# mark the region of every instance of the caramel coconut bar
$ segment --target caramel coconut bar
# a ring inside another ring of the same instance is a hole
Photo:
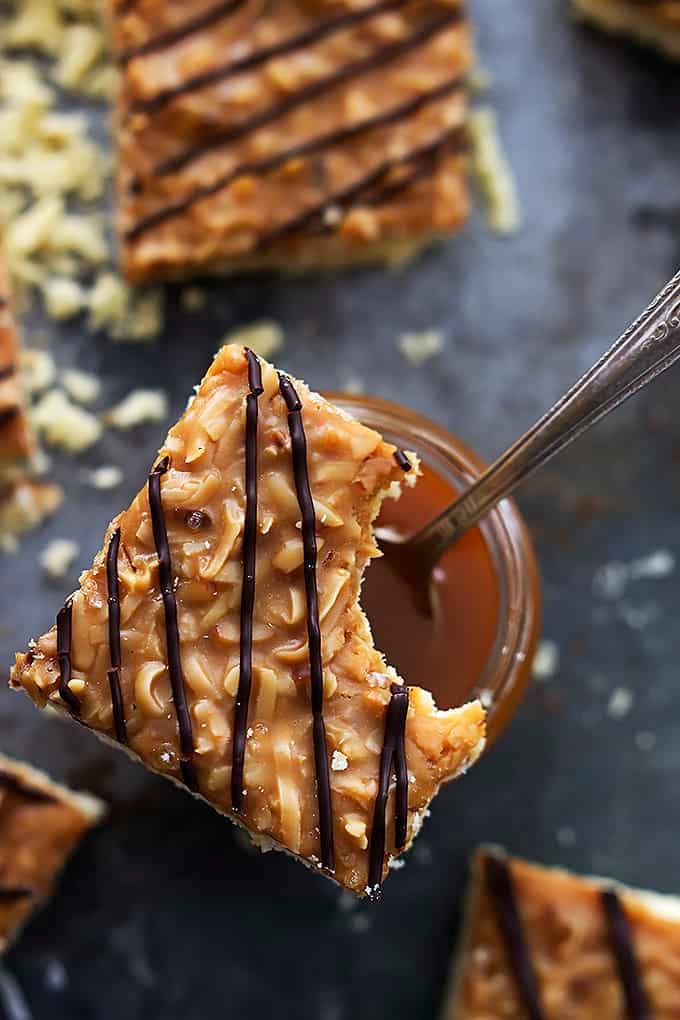
[[[440,784],[464,771],[480,754],[484,741],[484,711],[477,701],[454,711],[438,712],[428,691],[406,687],[376,649],[358,598],[364,567],[378,553],[371,525],[384,497],[415,481],[419,466],[375,433],[238,345],[222,348],[181,420],[169,433],[144,488],[129,508],[111,522],[102,550],[58,616],[56,626],[17,658],[10,685],[23,688],[39,706],[50,704],[131,750],[147,767],[178,782],[248,829],[260,846],[287,850],[359,894],[374,894],[386,873],[389,861],[411,843]]]
[[[58,876],[70,855],[88,830],[99,821],[103,813],[103,805],[91,795],[73,792],[53,782],[45,774],[26,764],[0,755],[0,952],[4,952],[33,914],[50,896]]]
[[[675,59],[680,59],[680,0],[608,0],[574,0],[576,13],[611,32],[629,36],[643,44],[653,46]]]
[[[549,869],[508,857],[496,849],[484,849],[476,855],[465,930],[446,1020],[506,1020],[594,1020],[674,1020],[680,1006],[680,902],[675,898],[626,888],[606,880],[583,878],[561,870]]]
[[[9,276],[4,260],[0,254],[0,487],[2,483],[2,477],[9,467],[26,460],[33,450],[32,436],[28,423],[19,376],[19,340],[13,309]]]
[[[402,259],[423,245],[461,227],[468,210],[465,164],[466,75],[471,65],[471,42],[462,0],[278,0],[273,4],[242,0],[109,0],[120,73],[117,116],[119,220],[124,271],[132,282],[203,271],[225,271],[272,267],[293,271]]]

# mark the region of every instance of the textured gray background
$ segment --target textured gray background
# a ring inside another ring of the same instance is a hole
[[[597,568],[666,549],[680,555],[678,531],[680,435],[676,375],[671,375],[596,430],[526,487],[519,498],[535,533],[546,584],[545,635],[560,646],[560,670],[548,683],[534,686],[507,737],[465,780],[443,793],[404,870],[391,878],[381,907],[349,907],[334,889],[278,855],[262,858],[242,852],[227,823],[73,727],[47,721],[20,697],[0,693],[1,745],[111,799],[112,816],[79,853],[52,903],[30,928],[7,961],[27,992],[36,1018],[181,1020],[269,1015],[298,1020],[426,1020],[437,1010],[460,903],[467,855],[481,840],[495,840],[527,856],[677,892],[677,791],[680,778],[679,573],[664,580],[631,582],[620,599],[604,599],[592,589]],[[341,387],[349,376],[365,375],[369,389],[425,410],[491,458],[560,393],[678,267],[680,140],[677,124],[680,73],[668,65],[568,23],[562,0],[476,0],[482,59],[494,77],[491,95],[521,190],[525,221],[523,233],[507,242],[490,237],[478,217],[462,236],[397,277],[373,271],[310,283],[273,279],[212,284],[210,309],[199,320],[183,314],[171,292],[167,333],[159,349],[126,348],[88,339],[75,327],[59,332],[60,360],[107,373],[107,403],[143,382],[167,389],[173,420],[227,328],[267,316],[286,324],[285,366],[319,387]],[[140,486],[164,429],[148,427],[129,437],[112,434],[80,463],[57,463],[70,500],[50,526],[25,542],[19,559],[1,560],[0,660],[49,625],[75,577],[54,588],[42,581],[35,558],[50,536],[76,537],[81,543],[80,567],[94,554],[108,519]],[[425,369],[413,369],[400,358],[394,343],[402,329],[442,328],[447,351]],[[82,466],[96,462],[125,464],[125,484],[115,493],[97,494],[82,483]],[[632,691],[635,706],[624,719],[613,719],[606,709],[616,687]]]

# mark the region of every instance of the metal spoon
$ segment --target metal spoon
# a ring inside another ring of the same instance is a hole
[[[446,549],[498,502],[509,495],[520,482],[591,427],[675,363],[680,356],[680,275],[679,271],[641,315],[559,401],[485,471],[474,484],[427,526],[411,537],[398,539],[391,533],[379,533],[381,549],[392,567],[409,581],[417,606],[429,616],[432,612],[431,582],[433,569]]]

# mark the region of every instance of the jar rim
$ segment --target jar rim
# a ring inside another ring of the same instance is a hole
[[[496,567],[501,598],[496,637],[485,668],[470,696],[479,698],[487,711],[490,740],[498,736],[519,703],[530,674],[532,660],[541,624],[541,603],[539,575],[532,541],[521,513],[513,500],[505,499],[490,510],[479,525]],[[480,457],[456,436],[422,414],[395,402],[363,394],[331,393],[328,399],[367,425],[381,432],[387,440],[414,451],[433,467],[444,465],[451,480],[469,484],[480,476],[486,466]]]

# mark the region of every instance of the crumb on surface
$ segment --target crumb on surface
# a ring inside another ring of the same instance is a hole
[[[223,344],[236,344],[250,348],[254,353],[268,360],[284,346],[284,333],[281,325],[273,321],[262,321],[231,331],[224,339]]]
[[[103,430],[101,422],[86,410],[72,402],[64,391],[59,389],[51,389],[41,396],[31,410],[31,419],[35,428],[48,444],[60,447],[71,453],[78,453],[95,444],[100,438]]]
[[[207,299],[206,292],[202,288],[195,286],[187,286],[181,291],[180,300],[182,308],[188,312],[196,312],[205,307]]]
[[[62,372],[60,381],[64,388],[71,398],[82,404],[88,404],[97,400],[101,391],[101,381],[96,375],[76,369],[67,369]]]
[[[634,693],[630,688],[622,687],[617,687],[612,692],[609,698],[607,709],[607,713],[609,717],[616,720],[620,720],[626,717],[630,712],[634,705]]]
[[[15,552],[18,547],[17,539],[22,535],[32,530],[58,509],[63,500],[63,490],[56,484],[27,478],[20,479],[0,498],[0,549],[7,552]]]
[[[164,420],[168,413],[168,404],[166,395],[160,390],[138,389],[130,393],[117,405],[106,413],[105,418],[106,423],[117,429],[126,430],[148,422],[155,422]]]
[[[88,482],[93,488],[104,491],[112,489],[120,485],[124,477],[123,469],[116,465],[102,465],[86,473]]]
[[[397,345],[402,355],[415,367],[419,367],[440,353],[444,347],[444,337],[442,331],[435,329],[429,329],[418,332],[406,332],[399,337]]]
[[[26,391],[30,394],[35,394],[48,388],[54,381],[56,374],[56,367],[52,356],[47,350],[29,349],[24,349],[21,354],[21,366],[23,383]]]
[[[514,176],[500,140],[496,115],[490,108],[481,108],[470,115],[469,128],[472,144],[472,164],[474,172],[486,202],[487,221],[491,230],[500,235],[510,235],[516,233],[521,227],[520,205]]]
[[[638,749],[643,752],[649,752],[655,748],[657,741],[656,735],[650,731],[641,731],[635,734],[635,744]]]
[[[46,575],[52,579],[58,580],[64,578],[68,573],[79,553],[79,546],[75,541],[67,539],[55,539],[50,541],[41,554],[40,559],[41,566]]]
[[[532,674],[535,679],[544,681],[552,678],[557,672],[559,668],[560,658],[560,653],[557,645],[553,640],[545,639],[539,643],[532,664]]]
[[[51,318],[58,320],[70,318],[82,311],[86,301],[86,295],[78,281],[65,277],[54,276],[46,281],[44,288],[45,303],[47,311]]]

